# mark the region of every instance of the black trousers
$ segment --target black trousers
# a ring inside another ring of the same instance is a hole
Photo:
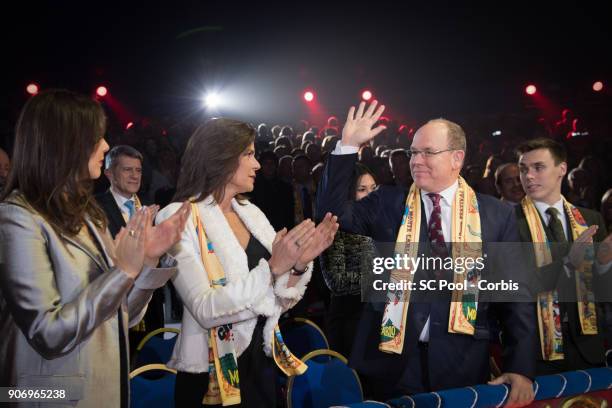
[[[536,375],[551,375],[563,372],[570,371],[580,370],[599,367],[603,365],[595,365],[585,360],[571,337],[568,323],[564,322],[562,324],[563,339],[564,341],[563,345],[564,359],[552,361],[546,361],[538,359],[536,363]]]
[[[234,407],[276,407],[276,367],[272,358],[266,356],[263,350],[263,328],[266,318],[260,317],[254,331],[252,339],[248,347],[238,358],[238,365],[241,399],[241,404]],[[201,408],[203,398],[208,388],[209,373],[188,373],[178,371],[175,386],[175,406],[183,408]]]
[[[330,305],[327,315],[327,334],[331,349],[338,352],[348,359],[352,350],[353,343],[359,322],[363,305],[361,301],[361,294],[355,295],[331,296]]]

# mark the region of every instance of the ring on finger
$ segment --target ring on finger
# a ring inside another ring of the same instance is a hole
[[[129,236],[131,237],[135,237],[136,233],[136,231],[132,229],[131,228],[128,232]]]

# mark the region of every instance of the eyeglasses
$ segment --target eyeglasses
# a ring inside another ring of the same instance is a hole
[[[447,149],[435,151],[429,149],[421,150],[413,149],[411,149],[407,151],[409,158],[416,157],[420,154],[423,154],[424,159],[425,158],[430,158],[444,152],[453,151],[458,150],[456,149]]]

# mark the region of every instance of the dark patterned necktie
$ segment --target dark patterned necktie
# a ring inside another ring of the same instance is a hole
[[[549,207],[546,211],[550,218],[548,225],[553,235],[555,241],[560,243],[567,242],[567,239],[563,230],[562,224],[559,218],[559,211],[554,207]]]
[[[550,218],[548,225],[549,228],[552,233],[554,241],[559,244],[559,249],[562,255],[566,254],[569,248],[568,241],[564,232],[562,224],[559,217],[560,214],[557,208],[553,207],[549,207],[546,211]]]
[[[428,193],[427,195],[433,203],[433,210],[430,216],[428,224],[428,235],[434,255],[445,258],[449,255],[446,245],[442,227],[441,210],[440,201],[442,195],[435,193]]]

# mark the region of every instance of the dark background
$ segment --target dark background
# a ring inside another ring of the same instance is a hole
[[[24,89],[31,80],[43,88],[62,87],[93,94],[96,86],[103,83],[131,118],[163,117],[177,123],[203,114],[199,99],[206,90],[217,89],[229,95],[231,100],[217,113],[256,122],[293,123],[309,114],[301,95],[308,86],[316,91],[318,111],[344,117],[347,107],[359,100],[362,89],[369,88],[388,108],[387,114],[404,121],[416,123],[432,117],[521,111],[533,108],[523,90],[528,83],[537,84],[539,93],[554,101],[559,108],[607,110],[611,107],[609,90],[596,94],[590,89],[594,80],[602,80],[608,87],[612,70],[611,23],[603,3],[545,4],[538,2],[460,6],[441,3],[402,2],[403,6],[385,2],[322,4],[302,2],[279,7],[253,3],[197,1],[177,2],[25,2],[4,14],[9,24],[4,35],[8,48],[5,66],[11,73],[8,96],[2,107],[3,140],[10,139],[18,112],[28,97]]]

